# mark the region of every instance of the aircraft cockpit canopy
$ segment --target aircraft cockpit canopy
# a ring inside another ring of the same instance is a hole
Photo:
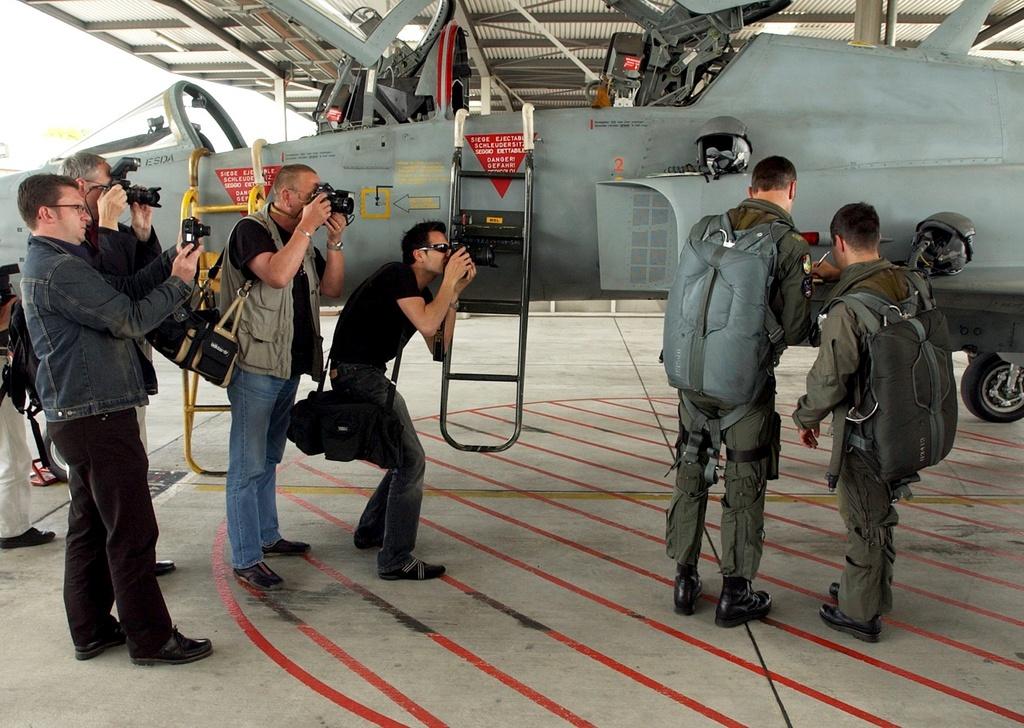
[[[918,224],[914,241],[914,254],[911,265],[926,271],[930,275],[957,275],[973,258],[973,241],[976,233],[973,221],[961,214],[950,212],[941,212],[935,214]]]
[[[720,116],[708,120],[701,128],[696,139],[697,149],[697,162],[699,171],[712,179],[718,179],[721,175],[742,173],[747,169],[752,153],[752,146],[749,140],[746,125],[734,117],[728,116]]]

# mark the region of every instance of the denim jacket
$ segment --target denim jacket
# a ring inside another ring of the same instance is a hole
[[[70,420],[129,408],[149,402],[133,341],[153,329],[190,295],[191,285],[170,276],[172,248],[133,276],[104,276],[79,256],[73,255],[48,238],[33,235],[30,239],[21,279],[22,296],[30,338],[39,362],[35,383],[48,421]]]

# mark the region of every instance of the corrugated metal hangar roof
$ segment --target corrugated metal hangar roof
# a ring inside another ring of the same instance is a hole
[[[168,71],[189,77],[229,83],[273,96],[275,81],[284,80],[286,103],[297,112],[311,114],[323,85],[333,82],[344,54],[318,35],[257,0],[21,0],[35,8]],[[543,107],[581,106],[588,103],[582,88],[586,79],[578,62],[599,73],[612,32],[637,32],[641,28],[600,0],[536,0],[528,3],[517,0],[460,0],[463,25],[468,23],[472,61],[476,78],[487,73],[514,98]],[[796,0],[784,11],[747,27],[733,38],[738,45],[755,33],[767,31],[845,40],[853,39],[855,0]],[[997,0],[976,43],[975,52],[1024,63],[1024,0]],[[959,0],[904,0],[899,5],[894,37],[897,46],[914,47],[960,4]],[[392,4],[389,0],[304,0],[324,13],[349,17],[369,5],[383,16]],[[411,23],[426,25],[437,4],[429,5]],[[548,34],[559,40],[575,61],[553,43]],[[494,98],[495,108],[501,108],[501,97]]]

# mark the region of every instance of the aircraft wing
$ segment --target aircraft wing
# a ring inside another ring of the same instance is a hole
[[[973,310],[984,316],[986,312],[1024,316],[1024,266],[994,267],[977,267],[969,264],[962,273],[956,276],[935,277],[931,279],[937,302],[944,308],[962,310]]]

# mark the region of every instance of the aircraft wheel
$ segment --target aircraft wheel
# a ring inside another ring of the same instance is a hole
[[[961,380],[961,396],[968,410],[978,418],[991,422],[1006,423],[1016,421],[1024,417],[1024,367],[1013,366],[994,353],[976,355],[972,358]]]
[[[50,462],[49,471],[61,481],[67,482],[68,478],[68,466],[64,457],[60,454],[48,433],[44,433],[44,446]]]

